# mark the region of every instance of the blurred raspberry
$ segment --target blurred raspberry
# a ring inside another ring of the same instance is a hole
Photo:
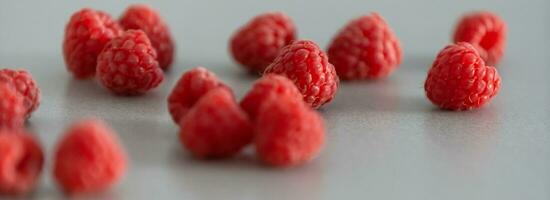
[[[25,108],[25,112],[26,118],[29,118],[32,112],[37,109],[40,103],[40,91],[36,83],[31,76],[31,74],[24,70],[0,69],[0,81],[13,85],[16,90],[23,96],[23,103]]]

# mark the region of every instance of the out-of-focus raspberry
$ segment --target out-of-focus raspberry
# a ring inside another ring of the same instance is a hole
[[[5,82],[14,86],[14,87],[23,97],[23,103],[25,108],[25,112],[26,118],[29,118],[32,112],[37,109],[40,103],[40,91],[36,83],[33,79],[30,73],[24,70],[0,69],[0,82]]]
[[[24,101],[23,96],[19,94],[19,92],[15,89],[13,85],[5,82],[0,82],[0,129],[4,128],[11,129],[15,129],[20,128],[23,126],[25,119],[25,112]]]

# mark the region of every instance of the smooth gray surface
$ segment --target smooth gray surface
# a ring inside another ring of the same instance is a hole
[[[30,121],[29,127],[41,140],[47,151],[47,168],[34,199],[57,199],[63,197],[52,181],[50,170],[53,146],[63,130],[73,121],[88,116],[103,118],[119,133],[132,162],[125,180],[108,192],[90,197],[106,199],[366,199],[514,199],[550,200],[550,65],[550,21],[550,0],[516,1],[441,1],[435,0],[413,1],[303,1],[299,0],[273,1],[173,1],[151,2],[168,21],[177,42],[177,59],[164,84],[157,90],[144,96],[131,98],[114,96],[93,81],[75,81],[65,70],[60,48],[64,25],[71,13],[84,6],[105,10],[117,17],[130,2],[122,1],[16,1],[0,0],[0,66],[23,67],[32,73],[42,89],[43,103]],[[241,96],[247,91],[254,78],[246,75],[231,59],[227,52],[228,38],[235,29],[256,14],[269,10],[283,10],[296,21],[300,37],[312,39],[325,47],[335,32],[351,18],[372,11],[378,11],[386,18],[401,41],[404,51],[404,62],[399,70],[389,78],[381,81],[343,83],[334,102],[321,110],[327,122],[327,144],[319,159],[302,167],[282,170],[260,167],[250,152],[228,161],[196,161],[182,150],[177,141],[177,128],[171,121],[166,110],[165,99],[179,75],[193,66],[202,65],[214,71]],[[509,36],[506,54],[499,68],[503,81],[501,93],[487,107],[471,112],[446,112],[436,109],[425,98],[422,86],[429,66],[435,55],[448,41],[455,22],[463,12],[487,8],[498,13],[509,23]]]

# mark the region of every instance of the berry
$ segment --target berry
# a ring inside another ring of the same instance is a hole
[[[106,125],[99,121],[95,120],[85,120],[74,124],[59,141],[55,154],[55,159],[53,175],[58,184],[62,187],[64,191],[70,194],[93,192],[101,191],[112,185],[121,178],[126,169],[126,156],[115,135]]]
[[[402,52],[398,38],[393,33],[386,21],[378,13],[373,13],[355,19],[348,23],[335,37],[329,47],[327,52],[331,63],[334,65],[338,75],[342,79],[350,80],[367,79],[375,79],[387,77],[396,69],[401,62],[402,56]]]
[[[204,159],[211,158],[224,158],[229,157],[239,152],[245,146],[251,142],[253,135],[251,122],[245,112],[239,107],[235,101],[231,91],[226,88],[221,87],[212,90],[203,96],[189,111],[185,117],[183,117],[180,123],[180,141],[195,157]]]
[[[452,110],[468,110],[481,107],[492,99],[498,92],[500,88],[501,82],[500,76],[495,68],[491,66],[487,66],[474,47],[468,43],[460,42],[462,43],[453,44],[446,47],[439,53],[430,70],[424,86],[428,99],[433,103],[443,109]]]
[[[179,123],[182,117],[186,115],[186,114],[201,97],[211,90],[220,87],[230,88],[221,82],[215,74],[209,71],[203,67],[196,67],[184,73],[176,84],[168,98],[168,109],[171,115],[174,122]]]
[[[0,82],[5,82],[13,85],[16,90],[23,96],[23,103],[25,108],[25,112],[26,118],[30,117],[31,113],[39,107],[40,101],[40,91],[36,83],[33,79],[31,75],[26,70],[22,70],[2,69],[0,72]]]
[[[41,173],[44,161],[44,157],[42,149],[34,137],[18,129],[16,130],[0,129],[0,194],[8,194],[12,195],[17,194],[22,194],[28,192],[33,189]]]
[[[160,85],[164,78],[164,76],[156,58],[156,53],[147,36],[142,30],[128,30],[120,36],[110,41],[99,55],[97,73],[100,82],[107,88],[117,94],[126,95],[136,95],[143,94],[152,89]]]
[[[336,93],[339,81],[333,65],[329,63],[326,54],[314,42],[306,40],[299,40],[301,41],[296,41],[289,45],[284,47],[272,64],[268,66],[264,74],[273,73],[283,75],[293,81],[303,96],[305,102],[309,104],[313,108],[318,108],[332,100]]]
[[[262,73],[267,66],[275,59],[281,48],[291,43],[296,37],[296,32],[294,24],[290,18],[285,14],[281,12],[268,12],[257,16],[236,31],[230,41],[230,50],[235,60],[249,71]]]
[[[469,13],[463,16],[458,23],[454,35],[454,42],[467,42],[476,47],[480,55],[485,61],[485,63],[492,66],[497,64],[503,56],[505,47],[507,27],[505,21],[495,14],[487,11],[480,11]]]
[[[65,33],[63,45],[63,55],[68,69],[75,77],[80,79],[92,77],[95,74],[96,68],[97,57],[107,42],[121,34],[122,30],[116,22],[107,14],[101,11],[96,11],[89,8],[85,8],[73,14],[65,29]]]
[[[24,101],[23,97],[19,93],[12,85],[4,82],[0,82],[0,129],[5,128],[21,128],[25,120],[25,112]]]
[[[168,70],[173,60],[175,46],[168,26],[158,13],[158,12],[146,5],[133,5],[128,7],[120,19],[120,24],[125,30],[136,29],[142,30],[146,33],[157,53],[160,67],[165,70]]]

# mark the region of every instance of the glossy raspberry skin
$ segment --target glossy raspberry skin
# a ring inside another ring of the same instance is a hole
[[[64,58],[67,68],[76,78],[81,79],[92,77],[95,75],[97,59],[98,54],[100,53],[106,43],[115,37],[119,36],[122,32],[122,30],[118,24],[107,14],[101,11],[96,11],[89,8],[85,8],[73,14],[70,20],[66,26],[63,44],[63,52]]]
[[[268,12],[257,16],[236,31],[230,41],[230,50],[234,59],[246,69],[253,72],[262,73],[269,64],[275,59],[281,48],[291,43],[296,37],[296,31],[295,26],[289,16],[281,12]]]
[[[334,65],[338,75],[341,79],[348,80],[371,79],[377,79],[389,76],[400,65],[402,58],[402,52],[399,40],[394,34],[384,19],[377,12],[372,14],[362,16],[351,21],[337,34],[330,45],[327,52],[331,63]]]
[[[124,95],[138,95],[143,94],[159,86],[164,79],[164,75],[156,59],[156,53],[145,33],[140,30],[129,30],[119,37],[115,38],[108,43],[99,55],[98,59],[97,76],[100,82],[107,88],[117,94]]]
[[[252,124],[245,112],[237,105],[231,92],[226,88],[216,88],[204,95],[182,119],[180,123],[180,140],[184,147],[192,153],[196,157],[201,159],[224,158],[233,156],[237,153],[245,146],[250,143],[253,137]]]
[[[224,87],[230,89],[225,84],[221,82],[215,74],[209,71],[203,67],[196,67],[184,73],[174,87],[168,98],[168,109],[171,115],[174,122],[179,123],[182,117],[186,115],[186,114],[201,97],[211,90],[220,87]]]
[[[125,30],[136,29],[142,30],[146,33],[157,53],[160,67],[164,70],[168,70],[172,63],[175,49],[175,45],[172,38],[168,25],[166,23],[161,17],[156,10],[146,5],[130,5],[119,20],[120,24]]]
[[[457,43],[446,47],[441,51],[435,60],[428,74],[425,84],[425,91],[428,98],[432,103],[443,109],[450,110],[468,110],[478,108],[484,105],[492,99],[499,91],[501,84],[501,79],[496,69],[491,66],[487,66],[474,47],[468,43]]]
[[[273,63],[269,65],[264,73],[265,74],[273,73],[285,76],[294,82],[300,92],[302,93],[304,101],[309,104],[312,108],[318,108],[331,101],[334,97],[338,88],[339,80],[333,65],[329,63],[326,54],[320,49],[318,45],[311,41],[307,40],[300,40],[284,47]]]
[[[24,123],[25,119],[25,112],[24,101],[23,97],[19,93],[12,85],[4,82],[0,82],[0,129],[5,128],[11,129],[18,128],[22,127]]]
[[[74,124],[72,126],[59,141],[55,153],[55,159],[53,175],[59,186],[62,187],[63,191],[70,194],[97,192],[106,189],[119,180],[123,175],[126,169],[126,155],[115,134],[106,125],[99,121],[90,119],[81,121]]]
[[[507,31],[507,27],[505,21],[495,14],[487,11],[478,11],[476,12],[468,13],[461,18],[456,27],[454,35],[454,42],[467,42],[476,47],[481,56],[485,61],[487,65],[496,65],[501,59],[504,53]]]
[[[32,77],[30,73],[25,70],[2,69],[0,72],[0,82],[5,82],[13,85],[16,90],[23,96],[23,103],[25,108],[25,112],[26,118],[29,118],[32,112],[37,109],[40,103],[40,91],[36,83]]]

